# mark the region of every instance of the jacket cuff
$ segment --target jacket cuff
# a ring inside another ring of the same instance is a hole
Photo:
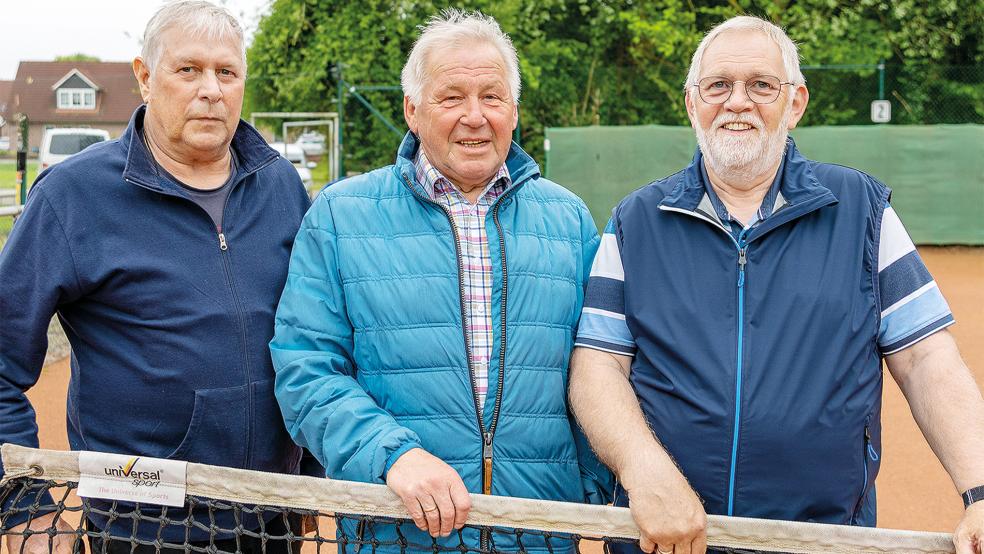
[[[420,444],[414,441],[406,443],[395,450],[390,454],[386,461],[382,477],[383,482],[385,483],[388,473],[393,464],[396,462],[398,458],[410,450],[417,448],[423,448]]]

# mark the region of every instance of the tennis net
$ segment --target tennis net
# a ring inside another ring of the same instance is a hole
[[[148,547],[154,550],[210,553],[239,552],[366,553],[445,552],[488,554],[495,552],[571,553],[611,551],[615,546],[635,544],[639,535],[628,509],[472,494],[472,507],[466,527],[443,539],[433,539],[417,530],[397,496],[385,486],[217,467],[189,463],[186,467],[183,509],[76,497],[80,476],[79,453],[24,448],[8,444],[1,448],[6,477],[0,487],[0,540],[15,533],[19,538],[47,541],[50,549],[58,541],[68,541],[75,552],[111,552],[107,545],[122,542],[128,552]],[[950,535],[943,534],[716,516],[708,516],[708,545],[725,552],[843,553],[953,553]],[[30,522],[54,511],[68,526],[39,528]]]

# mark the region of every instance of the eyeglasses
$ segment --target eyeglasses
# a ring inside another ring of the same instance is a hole
[[[702,79],[695,85],[702,100],[709,104],[723,104],[729,100],[733,92],[736,83],[742,83],[747,97],[755,104],[769,104],[775,101],[780,94],[782,85],[792,85],[792,82],[781,82],[779,78],[767,75],[759,75],[743,81],[730,79],[718,76],[710,76]]]

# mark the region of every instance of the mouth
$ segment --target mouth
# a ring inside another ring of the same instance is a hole
[[[462,140],[456,141],[456,144],[460,145],[466,148],[480,148],[492,142],[488,140],[476,139],[469,139],[467,140]]]
[[[734,131],[739,132],[753,130],[756,128],[752,125],[745,122],[729,122],[722,125],[721,124],[721,128],[730,131]]]

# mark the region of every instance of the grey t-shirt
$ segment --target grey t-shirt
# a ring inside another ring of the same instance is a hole
[[[235,151],[230,148],[231,158],[231,168],[229,177],[223,185],[215,189],[204,190],[191,187],[177,179],[162,167],[158,166],[163,175],[182,188],[190,198],[207,212],[213,221],[217,229],[221,232],[223,219],[223,212],[226,201],[232,189],[232,184],[236,178],[239,166]]]

